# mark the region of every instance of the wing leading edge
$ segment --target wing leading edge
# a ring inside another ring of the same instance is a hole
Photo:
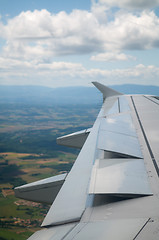
[[[69,135],[59,139],[58,141],[66,145],[73,146],[73,141],[76,147],[82,148],[69,174],[54,181],[53,187],[58,182],[60,186],[56,192],[54,201],[42,224],[43,229],[32,235],[29,240],[39,239],[52,240],[62,240],[105,239],[121,240],[138,239],[159,239],[159,213],[158,209],[159,203],[159,173],[158,169],[159,159],[158,146],[159,142],[158,138],[159,134],[158,122],[159,114],[159,103],[158,99],[148,96],[126,96],[99,83],[95,82],[93,84],[103,93],[103,104],[100,112],[93,126],[90,130]],[[35,187],[36,183],[27,187]],[[40,182],[43,186],[44,182]]]

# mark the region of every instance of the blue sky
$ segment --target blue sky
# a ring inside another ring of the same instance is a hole
[[[72,9],[78,9],[89,10],[91,5],[91,1],[89,0],[57,0],[59,1],[51,0],[23,0],[25,1],[19,0],[13,0],[15,1],[9,0],[0,0],[1,6],[1,15],[6,16],[4,15],[8,14],[11,16],[9,17],[14,17],[21,13],[23,11],[29,11],[27,10],[33,11],[36,9],[40,10],[42,9],[46,9],[51,12],[57,13],[61,11],[65,11],[68,13],[72,11]]]
[[[52,0],[29,0],[25,1],[17,0],[0,0],[0,85],[39,85],[52,87],[71,86],[91,86],[91,81],[98,81],[107,85],[118,84],[134,84],[159,85],[159,0],[91,0],[60,0],[56,1]]]

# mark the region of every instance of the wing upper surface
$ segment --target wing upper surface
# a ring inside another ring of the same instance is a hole
[[[68,175],[46,217],[42,225],[44,229],[34,234],[29,240],[39,239],[52,240],[65,240],[102,239],[121,240],[138,239],[142,240],[149,239],[155,240],[159,239],[159,152],[158,148],[159,144],[159,103],[158,99],[148,96],[125,96],[108,88],[96,83],[96,87],[103,93],[104,102],[100,112],[91,130],[71,171]]]

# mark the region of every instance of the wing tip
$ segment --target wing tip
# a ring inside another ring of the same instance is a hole
[[[96,81],[93,81],[92,83],[103,95],[103,99],[105,100],[106,98],[120,95],[124,95],[123,94],[111,88],[107,87],[107,86]]]

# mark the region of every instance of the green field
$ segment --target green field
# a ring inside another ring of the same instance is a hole
[[[0,228],[0,240],[14,240],[12,239],[21,240],[25,240],[30,236],[31,236],[34,231],[24,231],[20,228],[15,228],[13,229],[15,230],[11,229]]]

